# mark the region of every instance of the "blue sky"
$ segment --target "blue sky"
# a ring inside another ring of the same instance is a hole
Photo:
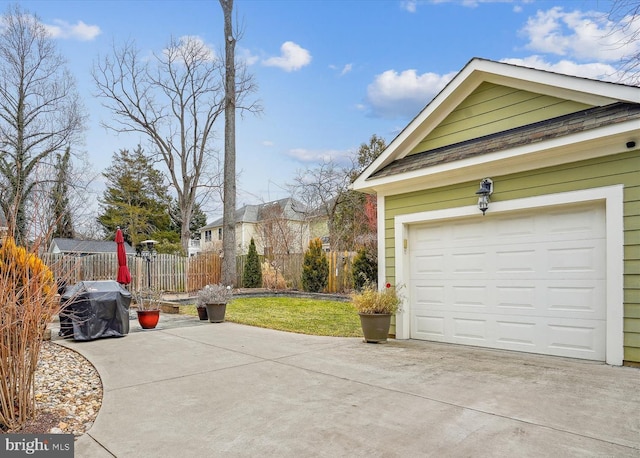
[[[248,115],[237,123],[238,205],[268,201],[287,196],[286,184],[292,183],[297,170],[315,166],[325,157],[343,161],[374,133],[390,141],[472,57],[479,57],[594,78],[614,80],[618,58],[634,49],[614,45],[616,36],[607,36],[611,25],[605,20],[612,3],[606,0],[451,0],[271,0],[235,0],[235,11],[244,27],[244,36],[237,46],[237,56],[245,59],[259,86],[257,96],[265,110],[258,116]],[[134,38],[139,48],[148,52],[160,52],[171,37],[198,36],[218,54],[223,50],[223,20],[218,0],[149,1],[19,1],[26,10],[36,14],[50,29],[76,80],[89,116],[85,149],[97,175],[110,165],[112,154],[122,148],[133,149],[137,143],[148,144],[143,137],[117,136],[100,128],[100,123],[111,116],[92,95],[94,88],[90,73],[92,62],[108,53],[112,45]],[[206,208],[210,220],[219,215],[215,204]],[[223,124],[218,127],[219,150],[222,146]],[[102,185],[98,179],[93,188],[100,194]]]

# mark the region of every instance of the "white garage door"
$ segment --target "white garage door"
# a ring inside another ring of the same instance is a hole
[[[411,226],[409,234],[410,266],[409,298],[411,309],[411,338],[597,360],[605,360],[606,316],[605,265],[605,219],[603,205],[590,203],[517,213],[507,213],[441,221]]]

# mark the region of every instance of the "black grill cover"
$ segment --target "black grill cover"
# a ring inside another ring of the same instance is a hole
[[[129,333],[129,308],[131,301],[131,293],[115,281],[83,281],[66,288],[61,296],[62,308],[60,315],[60,335],[64,337],[72,337],[76,340],[85,341],[108,337],[121,337]]]

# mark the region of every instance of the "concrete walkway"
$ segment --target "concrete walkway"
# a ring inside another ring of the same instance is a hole
[[[129,336],[85,342],[57,341],[85,355],[99,371],[104,385],[103,405],[92,428],[75,442],[76,458],[209,457],[526,457],[640,456],[640,370],[575,360],[414,341],[391,341],[386,344],[364,344],[360,339],[306,336],[226,323],[212,324],[194,319],[164,315],[157,330],[141,331],[134,321]]]

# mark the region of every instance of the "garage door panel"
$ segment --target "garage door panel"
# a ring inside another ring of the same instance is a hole
[[[496,301],[495,299],[496,308],[502,311],[501,313],[505,313],[506,310],[514,309],[529,314],[535,310],[535,305],[540,302],[538,298],[539,294],[534,286],[522,286],[520,282],[514,282],[514,285],[497,285],[496,288]]]
[[[543,211],[537,213],[503,214],[490,218],[470,218],[433,226],[429,224],[411,227],[409,232],[410,270],[411,337],[415,338],[574,357],[603,360],[606,322],[605,228],[603,205],[591,204]]]
[[[604,304],[606,294],[605,287],[605,280],[597,281],[597,282],[586,280],[581,282],[574,281],[569,285],[565,282],[558,281],[550,282],[545,290],[546,296],[544,299],[550,316],[557,312],[566,317],[598,319],[606,319],[605,302]]]
[[[548,210],[545,214],[545,226],[549,234],[557,234],[570,235],[570,238],[574,238],[581,236],[588,238],[603,237],[605,233],[604,225],[601,224],[602,218],[602,209],[598,207],[586,205],[577,206],[572,209],[555,209]]]
[[[459,247],[439,248],[429,251],[422,250],[414,253],[411,262],[411,271],[414,278],[442,275],[451,278],[480,275],[485,277],[508,278],[559,278],[559,274],[564,279],[604,279],[603,265],[606,261],[606,254],[603,246],[605,241],[593,241],[597,246],[587,246],[584,242],[570,241],[541,243],[538,247],[530,245],[525,249],[512,247],[487,247],[484,251],[463,249]],[[486,251],[493,249],[493,253]]]
[[[444,273],[446,264],[445,255],[443,252],[433,252],[429,253],[417,254],[412,261],[412,269],[416,275]]]
[[[415,330],[415,338],[435,341],[544,354],[585,359],[601,360],[605,358],[604,349],[594,344],[605,337],[604,323],[594,320],[572,320],[556,319],[550,321],[544,318],[528,317],[498,316],[486,319],[476,314],[457,314],[445,312],[440,315],[430,313],[428,314],[415,316],[412,325]]]
[[[445,316],[430,315],[422,315],[414,316],[412,326],[415,332],[415,338],[429,340],[444,342],[446,341],[445,332]]]
[[[519,280],[513,279],[507,282],[502,280],[470,280],[465,282],[440,279],[439,283],[414,285],[410,295],[413,308],[459,311],[476,310],[482,309],[483,313],[493,313],[517,315],[528,315],[555,317],[565,317],[581,319],[605,319],[606,315],[604,306],[605,288],[605,280],[596,281],[588,280],[567,282],[566,280],[545,280],[545,282],[535,281],[525,285]]]
[[[547,345],[555,355],[588,359],[605,360],[605,346],[596,344],[605,340],[606,334],[606,329],[605,322],[597,320],[576,320],[556,319],[549,323],[545,335],[547,339]]]
[[[509,250],[502,248],[497,250],[496,249],[495,262],[495,273],[500,275],[523,274],[529,274],[536,271],[537,255],[536,250],[529,248],[513,248]]]

